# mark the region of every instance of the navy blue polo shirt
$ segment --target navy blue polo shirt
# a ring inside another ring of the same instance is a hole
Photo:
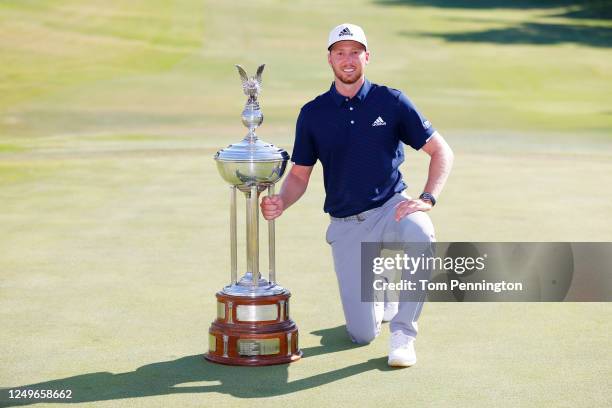
[[[297,165],[312,166],[320,159],[323,167],[326,196],[323,210],[336,218],[350,216],[382,205],[396,193],[404,190],[406,186],[398,169],[404,158],[403,144],[407,144],[416,150],[420,149],[435,131],[428,120],[419,113],[411,101],[399,90],[371,83],[367,79],[354,98],[347,98],[338,93],[333,82],[329,91],[317,97],[303,106],[297,119],[296,134],[292,157],[292,161]]]

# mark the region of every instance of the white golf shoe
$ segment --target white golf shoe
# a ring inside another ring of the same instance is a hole
[[[400,329],[391,333],[390,344],[390,350],[388,360],[388,365],[396,367],[408,367],[416,364],[417,360],[414,345],[415,338],[404,334]]]
[[[382,321],[384,322],[388,322],[392,320],[398,312],[399,302],[390,302],[388,301],[384,303],[384,313]]]

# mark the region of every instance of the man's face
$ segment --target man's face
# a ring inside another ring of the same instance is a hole
[[[328,61],[333,70],[335,77],[345,84],[352,84],[359,80],[364,74],[365,67],[369,61],[369,53],[361,43],[350,40],[344,40],[334,44],[331,49],[328,56]]]

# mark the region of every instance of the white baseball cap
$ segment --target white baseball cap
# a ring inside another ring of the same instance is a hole
[[[344,23],[339,25],[331,30],[329,34],[328,43],[328,51],[331,47],[331,46],[337,42],[345,40],[350,40],[358,42],[364,45],[367,51],[367,42],[365,34],[361,27],[353,24],[348,23]]]

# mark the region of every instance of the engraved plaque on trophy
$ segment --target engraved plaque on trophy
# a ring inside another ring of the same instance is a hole
[[[300,359],[302,354],[298,344],[298,328],[289,315],[289,305],[290,291],[276,284],[275,267],[275,243],[274,220],[268,221],[269,274],[267,279],[261,276],[259,269],[259,194],[268,189],[268,195],[274,194],[274,185],[283,175],[290,155],[284,150],[259,139],[254,130],[262,124],[263,116],[257,98],[261,88],[264,64],[258,68],[256,76],[249,78],[244,70],[237,65],[244,93],[248,96],[242,115],[242,122],[249,129],[244,139],[217,152],[215,158],[220,175],[230,186],[230,236],[231,282],[216,294],[217,302],[217,315],[209,330],[209,351],[204,355],[207,360],[223,364],[256,366],[287,363]],[[244,193],[246,200],[246,227],[247,271],[241,278],[237,278],[237,230],[236,189]]]

